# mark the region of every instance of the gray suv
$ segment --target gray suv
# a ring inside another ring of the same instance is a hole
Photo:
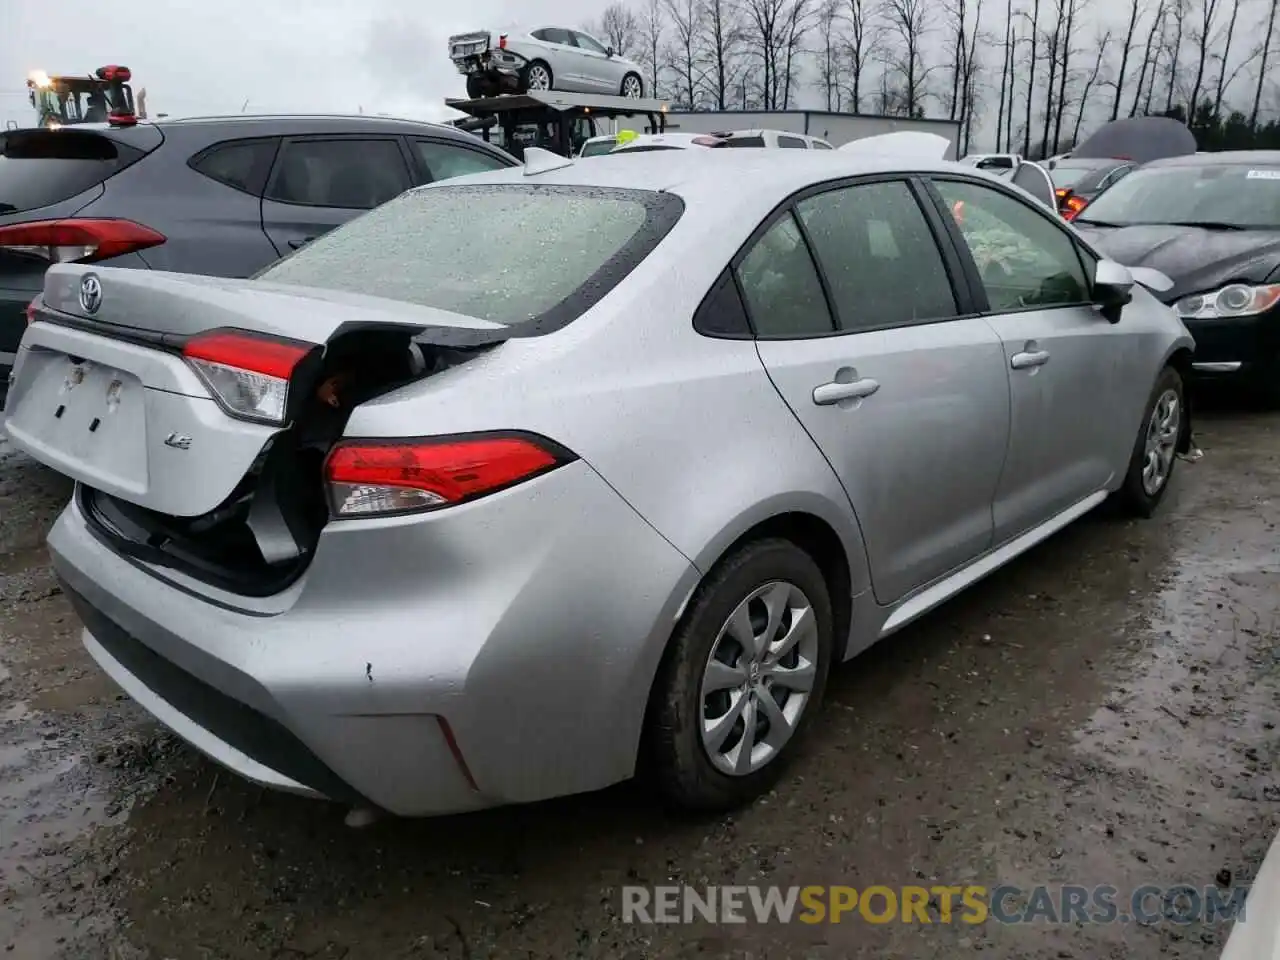
[[[27,129],[0,133],[0,397],[25,326],[27,306],[43,286],[43,274],[51,263],[72,261],[230,277],[247,277],[317,236],[417,184],[514,165],[513,157],[475,136],[446,125],[364,116],[235,117],[164,121],[130,126],[87,125],[57,130]]]

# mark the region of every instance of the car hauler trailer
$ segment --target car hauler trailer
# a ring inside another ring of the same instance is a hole
[[[604,132],[613,132],[613,124],[605,131],[598,127],[598,121],[615,121],[625,118],[642,119],[645,132],[665,132],[668,104],[656,99],[546,91],[521,94],[509,94],[473,99],[446,99],[445,105],[468,116],[452,122],[459,128],[471,132],[521,158],[526,147],[538,147],[565,156],[573,156],[587,139]]]
[[[946,159],[957,160],[960,125],[958,121],[935,119],[923,119],[842,113],[813,110],[747,111],[683,111],[669,110],[666,115],[668,131],[685,133],[715,133],[734,130],[759,129],[773,129],[820,138],[837,148],[851,141],[887,133],[911,131],[936,134],[947,138],[952,143]]]

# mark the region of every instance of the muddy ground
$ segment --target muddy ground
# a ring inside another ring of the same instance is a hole
[[[1228,930],[1223,924],[1001,925],[648,926],[621,923],[620,885],[679,883],[851,884],[1073,883],[1112,886],[1247,884],[1280,823],[1280,551],[1280,418],[1229,408],[1206,415],[1200,437],[1205,459],[1183,465],[1157,519],[1136,523],[1100,513],[1082,521],[961,598],[834,674],[824,719],[793,778],[752,809],[709,821],[670,819],[633,787],[531,807],[425,822],[381,822],[365,830],[346,829],[338,807],[261,792],[201,759],[163,733],[101,676],[80,648],[76,622],[47,569],[42,537],[69,488],[0,443],[0,957],[183,960],[502,958],[956,957],[1216,957]]]

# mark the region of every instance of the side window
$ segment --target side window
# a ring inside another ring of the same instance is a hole
[[[812,149],[831,150],[834,148],[828,143],[821,140],[814,140],[812,144]]]
[[[370,209],[395,197],[411,186],[408,170],[396,139],[342,139],[285,142],[266,194],[267,199],[294,204],[352,209]]]
[[[741,338],[751,336],[751,328],[732,271],[726,269],[716,281],[694,314],[693,325],[696,331],[707,336]]]
[[[578,47],[585,50],[603,55],[607,54],[606,49],[600,43],[590,36],[580,32],[574,32],[573,37],[574,41]]]
[[[564,45],[573,45],[568,31],[561,28],[547,28],[539,32],[543,35],[539,38],[546,42]]]
[[[830,334],[834,329],[817,271],[804,239],[793,216],[789,213],[776,221],[744,257],[738,269],[740,285],[756,334],[763,338],[781,339]]]
[[[426,170],[428,182],[441,180],[473,173],[487,172],[504,168],[508,165],[493,156],[463,147],[437,141],[415,140],[411,142],[419,161]]]
[[[958,224],[981,275],[992,312],[1007,312],[1088,302],[1089,284],[1072,238],[1048,217],[1029,205],[986,186],[966,182],[938,180],[934,183]]]
[[[956,317],[959,311],[941,252],[925,217],[908,185],[901,180],[848,186],[812,196],[797,204],[797,211],[813,243],[816,256],[828,281],[840,329],[853,332]]]
[[[784,135],[778,135],[778,148],[808,149],[808,144],[802,138]]]
[[[532,31],[531,36],[535,39],[542,41],[547,41],[547,31],[543,29],[540,29]]]
[[[257,139],[225,142],[206,149],[190,159],[189,165],[200,174],[233,188],[257,196],[261,195],[263,183],[270,168],[277,146],[276,139]]]
[[[1134,168],[1129,166],[1119,168],[1108,175],[1100,186],[1100,189],[1104,189],[1113,185],[1132,171]]]

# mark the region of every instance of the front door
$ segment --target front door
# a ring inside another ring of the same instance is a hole
[[[780,394],[826,456],[848,493],[865,541],[877,601],[890,604],[983,554],[992,544],[992,504],[1008,439],[1009,403],[1001,341],[984,319],[964,316],[937,241],[911,187],[904,179],[846,185],[799,200],[743,257],[737,269],[763,362]]]
[[[409,165],[398,137],[324,137],[294,137],[284,140],[267,183],[262,204],[262,227],[280,255],[285,256],[331,229],[400,194],[412,185]]]
[[[1112,478],[1116,414],[1123,395],[1120,388],[1127,367],[1123,331],[1103,318],[1091,302],[1089,276],[1075,240],[1052,214],[1005,191],[971,181],[938,179],[933,182],[946,208],[951,212],[986,296],[988,322],[1001,338],[1009,383],[1012,413],[1010,445],[994,506],[995,538],[997,545],[1048,520],[1106,486]]]

